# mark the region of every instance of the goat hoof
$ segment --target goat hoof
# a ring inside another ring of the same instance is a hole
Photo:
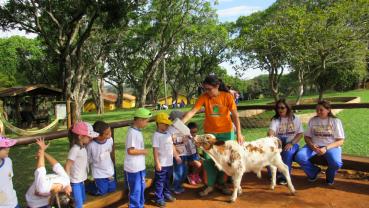
[[[235,201],[235,199],[231,199],[227,202],[232,203],[236,202]]]

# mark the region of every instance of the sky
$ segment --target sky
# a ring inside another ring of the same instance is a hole
[[[267,8],[273,4],[277,0],[217,0],[218,4],[215,5],[219,19],[222,22],[230,21],[234,21],[241,16],[245,16],[249,15],[254,12],[263,10]],[[16,31],[16,30],[4,32],[5,31],[0,30],[0,38],[7,37],[14,35],[20,35],[32,38],[37,35],[31,34],[26,34],[22,31]],[[242,77],[246,79],[250,79],[261,74],[266,73],[256,69],[249,69],[244,72]],[[224,62],[219,65],[227,69],[227,73],[231,75],[235,75],[235,72],[232,67],[232,64],[228,62]],[[1,5],[5,0],[0,0]],[[212,4],[216,0],[211,0]]]

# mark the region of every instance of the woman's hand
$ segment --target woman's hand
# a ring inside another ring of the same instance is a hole
[[[156,171],[160,172],[162,169],[161,164],[157,163],[155,166]]]
[[[284,151],[290,151],[292,149],[293,145],[292,143],[287,143],[284,148]]]
[[[237,133],[237,141],[241,146],[244,142],[244,138],[242,134],[241,133]]]
[[[177,163],[177,164],[181,164],[182,162],[181,158],[179,157],[175,157],[175,159]]]
[[[49,144],[47,146],[45,143],[44,138],[38,138],[37,140],[36,138],[36,143],[39,147],[39,150],[44,151],[48,148]]]

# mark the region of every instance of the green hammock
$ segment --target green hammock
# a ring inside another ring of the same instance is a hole
[[[0,119],[3,124],[12,132],[18,135],[24,136],[28,136],[45,133],[53,129],[58,123],[59,119],[55,119],[55,120],[45,127],[41,129],[33,130],[25,130],[17,127],[13,125],[4,118],[2,114],[0,114]]]

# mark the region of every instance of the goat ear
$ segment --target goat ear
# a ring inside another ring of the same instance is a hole
[[[216,146],[221,146],[225,144],[225,142],[223,141],[218,140],[213,144]]]

